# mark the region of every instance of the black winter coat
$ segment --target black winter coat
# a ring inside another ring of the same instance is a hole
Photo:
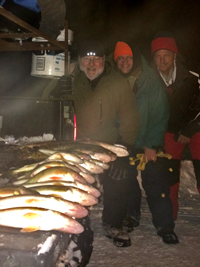
[[[166,88],[167,95],[170,106],[170,115],[168,125],[168,132],[174,133],[178,137],[179,133],[190,138],[196,133],[200,131],[200,116],[196,119],[197,116],[200,111],[200,107],[199,102],[200,100],[198,78],[192,74],[183,66],[178,59],[176,63],[177,69],[176,74],[176,78],[173,84],[167,87]]]

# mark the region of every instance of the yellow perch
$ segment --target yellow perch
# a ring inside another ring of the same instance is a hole
[[[49,195],[59,197],[69,201],[76,202],[84,206],[90,206],[94,205],[98,203],[98,199],[85,191],[78,188],[68,186],[56,185],[47,185],[43,186],[37,186],[30,188],[43,195]]]
[[[78,188],[85,191],[90,194],[98,198],[101,194],[99,190],[96,189],[96,188],[89,184],[83,184],[77,181],[73,182],[69,182],[60,180],[61,181],[50,181],[42,182],[31,184],[24,184],[24,187],[29,188],[37,186],[55,185],[60,185],[70,187],[70,186]]]
[[[33,232],[39,230],[45,231],[56,230],[63,232],[74,234],[78,234],[83,232],[84,230],[83,226],[75,220],[59,212],[45,209],[35,208],[27,208],[21,207],[19,208],[15,208],[0,210],[0,225],[5,226],[17,228],[22,228],[20,232]]]
[[[27,181],[26,183],[33,183],[46,181],[51,180],[55,181],[60,180],[67,181],[71,181],[73,182],[77,180],[78,181],[82,183],[87,183],[85,179],[80,175],[76,172],[69,168],[65,167],[53,167],[45,169],[38,173]]]
[[[81,205],[80,204],[69,201],[63,199],[50,196],[34,195],[17,195],[19,196],[15,196],[5,197],[0,199],[0,210],[12,208],[27,207],[31,207],[49,209],[60,212],[68,216],[78,218],[82,218],[88,215],[88,210]]]
[[[7,196],[20,195],[28,195],[33,194],[33,191],[30,189],[24,188],[26,187],[20,186],[11,185],[9,186],[4,186],[0,188],[0,198],[7,197]]]
[[[50,159],[57,159],[55,160],[59,159],[68,161],[80,164],[81,162],[82,164],[82,159],[72,153],[62,152],[57,152],[54,150],[43,149],[39,149],[39,151],[49,156]]]

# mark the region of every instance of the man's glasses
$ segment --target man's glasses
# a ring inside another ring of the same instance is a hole
[[[127,62],[129,62],[134,59],[133,58],[132,56],[122,57],[124,56],[119,56],[117,59],[118,62],[123,62],[121,63]]]
[[[99,57],[95,56],[94,57],[90,56],[84,56],[86,57],[82,57],[82,61],[85,63],[90,63],[92,61],[95,63],[99,63],[103,61],[103,57]]]

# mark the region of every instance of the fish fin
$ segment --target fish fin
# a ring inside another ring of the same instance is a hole
[[[58,198],[62,198],[62,196],[58,194],[51,194],[51,196]]]
[[[33,232],[41,229],[39,228],[41,227],[32,226],[28,226],[30,227],[26,227],[20,230],[20,232]]]
[[[42,216],[36,213],[38,212],[28,212],[24,214],[23,217],[29,219],[34,219],[38,217],[40,217]]]

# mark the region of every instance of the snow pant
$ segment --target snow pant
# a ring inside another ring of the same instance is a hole
[[[126,209],[128,201],[129,195],[130,185],[130,181],[129,177],[118,180],[114,179],[109,176],[107,171],[101,179],[103,183],[103,206],[102,220],[103,222],[108,224],[112,227],[121,228],[122,226],[123,219],[125,218],[126,214]]]
[[[172,159],[167,162],[169,162],[169,166],[168,167],[170,170],[169,174],[170,190],[170,197],[172,202],[173,208],[173,216],[174,220],[177,219],[178,211],[179,207],[178,200],[178,194],[180,179],[180,162],[184,152],[186,145],[187,144],[181,144],[174,140],[174,134],[172,133],[167,132],[165,135],[165,152],[171,155]],[[197,184],[197,189],[200,195],[200,133],[196,133],[190,140],[189,145],[188,143],[191,154],[191,156],[193,163],[194,168]]]
[[[174,229],[173,212],[172,204],[169,195],[170,189],[168,176],[167,163],[167,159],[158,158],[156,162],[151,161],[147,162],[146,167],[145,165],[145,170],[141,171],[142,185],[145,191],[146,195],[147,202],[152,215],[152,222],[156,229],[163,228],[167,228]],[[132,180],[137,180],[137,167],[138,163],[131,166],[130,174]],[[131,202],[133,211],[136,205],[130,200],[134,201],[133,196],[131,195],[129,199],[129,202],[128,206],[130,214],[131,212]],[[132,185],[136,185],[136,183],[132,181]],[[131,194],[135,191],[131,189]]]
[[[130,166],[129,172],[130,178],[130,193],[129,200],[127,206],[127,216],[131,216],[132,217],[136,220],[139,221],[141,216],[141,200],[142,196],[141,189],[139,183],[137,179],[138,172],[137,169]],[[135,178],[136,176],[136,180]]]

